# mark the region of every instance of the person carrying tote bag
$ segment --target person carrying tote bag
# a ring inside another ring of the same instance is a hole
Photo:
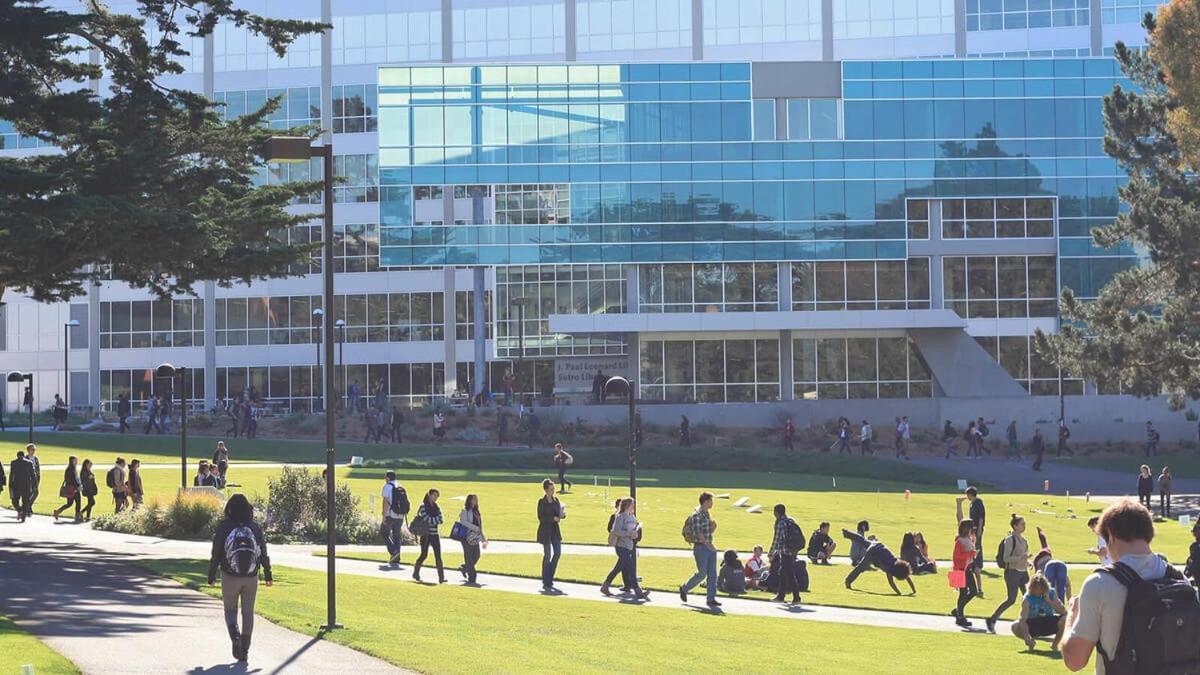
[[[465,563],[459,568],[466,580],[466,585],[477,586],[477,564],[481,556],[481,549],[485,546],[487,541],[482,529],[482,521],[479,508],[479,501],[477,495],[469,494],[466,498],[463,509],[460,513],[458,521],[454,523],[450,536],[462,544]]]
[[[438,583],[445,583],[444,569],[441,552],[439,526],[444,522],[441,510],[437,503],[440,496],[440,491],[436,489],[429,489],[410,528],[415,534],[418,529],[422,531],[419,538],[421,552],[414,564],[413,579],[420,582],[420,570],[429,553],[430,548],[433,548],[438,576]]]

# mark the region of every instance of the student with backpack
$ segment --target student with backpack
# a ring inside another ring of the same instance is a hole
[[[233,657],[242,663],[247,662],[254,622],[254,611],[260,568],[267,587],[272,586],[273,581],[265,536],[253,517],[253,508],[245,496],[239,492],[230,497],[225,508],[225,519],[219,522],[216,528],[209,564],[208,585],[215,585],[218,568],[221,572],[221,584],[225,618],[232,644]],[[239,600],[241,607],[241,631],[238,626]]]
[[[1062,646],[1063,662],[1071,672],[1085,668],[1094,649],[1098,652],[1095,669],[1098,675],[1114,675],[1175,672],[1195,673],[1200,669],[1200,604],[1196,592],[1183,576],[1150,548],[1155,532],[1152,515],[1146,507],[1126,498],[1110,505],[1101,514],[1096,530],[1106,541],[1115,564],[1101,568],[1086,579],[1078,595],[1071,600],[1067,622],[1067,636]]]
[[[1006,597],[986,621],[988,631],[995,634],[995,624],[1003,613],[1016,602],[1018,591],[1023,595],[1029,580],[1027,569],[1029,561],[1028,543],[1023,536],[1026,526],[1025,518],[1013,513],[1010,522],[1011,533],[1001,540],[997,553],[997,565],[1002,569],[1006,590]]]
[[[798,524],[786,514],[785,504],[776,504],[774,508],[775,521],[774,528],[774,537],[769,552],[770,557],[778,562],[771,567],[781,575],[779,588],[773,600],[777,602],[785,602],[787,593],[791,591],[793,604],[799,604],[801,600],[796,580],[796,556],[805,546],[805,538]]]
[[[955,450],[955,442],[958,435],[950,420],[946,420],[943,429],[942,441],[947,461],[951,455],[958,456],[958,454]]]
[[[990,432],[988,424],[983,417],[979,417],[976,421],[975,435],[976,434],[977,453],[981,450],[991,456],[991,451],[987,447],[986,440]]]
[[[1062,418],[1059,422],[1057,447],[1056,450],[1056,456],[1061,457],[1064,452],[1073,457],[1075,453],[1069,448],[1067,442],[1070,437],[1071,431]]]
[[[126,483],[126,463],[124,458],[118,457],[114,466],[106,473],[106,485],[112,492],[114,500],[114,511],[118,513],[124,510],[127,506],[128,490]]]
[[[622,591],[628,591],[631,586],[629,578],[624,576],[625,570],[619,558],[601,585],[601,593],[609,596],[611,584],[619,573],[623,575],[623,580]],[[607,532],[611,534],[617,517],[621,511],[621,505],[622,499],[619,498],[614,501],[614,511],[610,516],[607,525]]]
[[[437,503],[441,492],[435,488],[431,488],[424,497],[416,518],[411,529],[415,528],[418,535],[421,552],[414,564],[413,575],[414,581],[420,581],[420,570],[429,553],[431,547],[433,549],[438,576],[438,584],[445,583],[444,567],[441,552],[439,527],[444,522],[441,510]]]
[[[710,516],[714,495],[707,491],[700,494],[698,507],[685,521],[682,532],[684,540],[692,546],[697,572],[679,588],[680,600],[687,603],[687,593],[702,581],[706,579],[707,606],[714,609],[721,606],[716,599],[717,583],[717,550],[714,543],[714,535],[717,523]]]
[[[390,556],[388,564],[393,567],[399,567],[404,526],[411,507],[405,488],[395,480],[396,474],[392,469],[385,473],[385,482],[381,491],[383,505],[381,517],[382,524],[381,531],[385,545]]]
[[[477,586],[477,573],[476,566],[481,556],[481,549],[487,540],[482,529],[482,520],[479,507],[479,500],[477,494],[469,494],[466,498],[462,509],[451,533],[452,538],[458,539],[463,546],[464,565],[459,568],[466,580],[467,585]]]

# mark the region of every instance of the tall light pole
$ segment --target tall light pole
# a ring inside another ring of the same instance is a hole
[[[339,377],[342,381],[343,386],[347,386],[346,379],[346,374],[344,368],[344,350],[346,322],[341,319],[337,319],[334,324],[336,330],[335,337],[338,343],[338,367]],[[348,405],[348,392],[342,392],[347,398]],[[342,409],[345,410],[345,404]]]
[[[81,324],[78,320],[72,319],[64,323],[64,371],[63,401],[67,408],[69,414],[70,403],[69,392],[69,369],[68,360],[70,340],[70,328],[77,327]]]
[[[518,401],[523,403],[523,397],[519,390],[520,388],[520,375],[523,368],[525,354],[524,343],[524,308],[528,298],[523,297],[512,298],[512,303],[516,306],[518,317],[518,343],[517,370],[515,376]]]
[[[32,444],[34,441],[34,426],[33,403],[33,372],[23,373],[19,371],[12,371],[7,374],[6,382],[13,383],[20,383],[28,380],[29,401],[28,408],[28,443]],[[24,404],[24,396],[22,400]]]
[[[618,391],[622,384],[627,392],[628,404],[628,427],[627,434],[628,458],[630,481],[630,497],[636,500],[636,466],[637,452],[635,420],[636,414],[635,406],[636,400],[634,381],[621,376],[612,376],[604,384],[605,391],[615,384]]]
[[[324,144],[313,147],[308,137],[273,137],[267,141],[262,154],[267,161],[294,162],[307,162],[314,157],[323,158],[323,256],[321,268],[323,281],[323,307],[330,309],[321,315],[324,336],[333,336],[334,278],[333,212],[334,155],[331,134],[326,134]],[[336,620],[336,540],[334,488],[336,451],[335,442],[335,421],[328,405],[330,393],[334,390],[333,341],[327,338],[323,340],[325,357],[324,388],[327,403],[325,414],[326,449],[327,609],[327,623],[322,627],[328,631],[340,627]],[[322,0],[324,22],[328,22],[329,0]],[[327,30],[321,48],[326,51],[329,40]],[[322,78],[328,77],[328,69],[322,68]],[[332,110],[323,104],[321,110]]]
[[[317,358],[316,362],[318,374],[321,372],[321,353],[323,341],[323,337],[321,333],[321,324],[324,313],[323,308],[315,308],[312,313],[316,334],[315,345],[316,343],[316,354]],[[314,396],[313,413],[320,407],[321,396]]]
[[[179,379],[179,389],[181,417],[181,488],[187,488],[187,409],[189,401],[187,374],[190,368],[182,367],[176,367],[169,363],[165,363],[158,366],[155,371],[158,378],[169,380],[174,390],[176,377]]]

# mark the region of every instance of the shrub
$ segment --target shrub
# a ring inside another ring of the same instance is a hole
[[[127,510],[117,514],[106,514],[96,518],[93,525],[98,529],[131,534],[179,539],[203,540],[212,538],[217,523],[223,518],[224,506],[219,498],[208,494],[183,493],[165,505],[153,499],[138,510]]]
[[[319,472],[303,467],[285,466],[281,472],[268,480],[268,487],[266,528],[268,532],[289,539],[319,543],[325,541],[325,525],[327,509],[325,485]],[[369,543],[377,537],[378,523],[359,511],[358,500],[351,492],[347,483],[335,485],[335,522],[339,543]]]
[[[1194,422],[1200,420],[1200,415],[1197,414],[1195,410],[1189,408],[1185,414],[1185,418],[1187,421]]]

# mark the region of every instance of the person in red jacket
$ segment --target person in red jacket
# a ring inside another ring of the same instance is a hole
[[[953,613],[958,626],[966,628],[971,627],[971,622],[966,619],[964,614],[965,608],[969,601],[978,595],[978,586],[972,570],[976,555],[974,532],[974,523],[969,519],[962,519],[959,524],[957,536],[954,543],[952,558],[952,569],[956,572],[961,572],[965,578],[965,583],[960,589],[957,604]]]

